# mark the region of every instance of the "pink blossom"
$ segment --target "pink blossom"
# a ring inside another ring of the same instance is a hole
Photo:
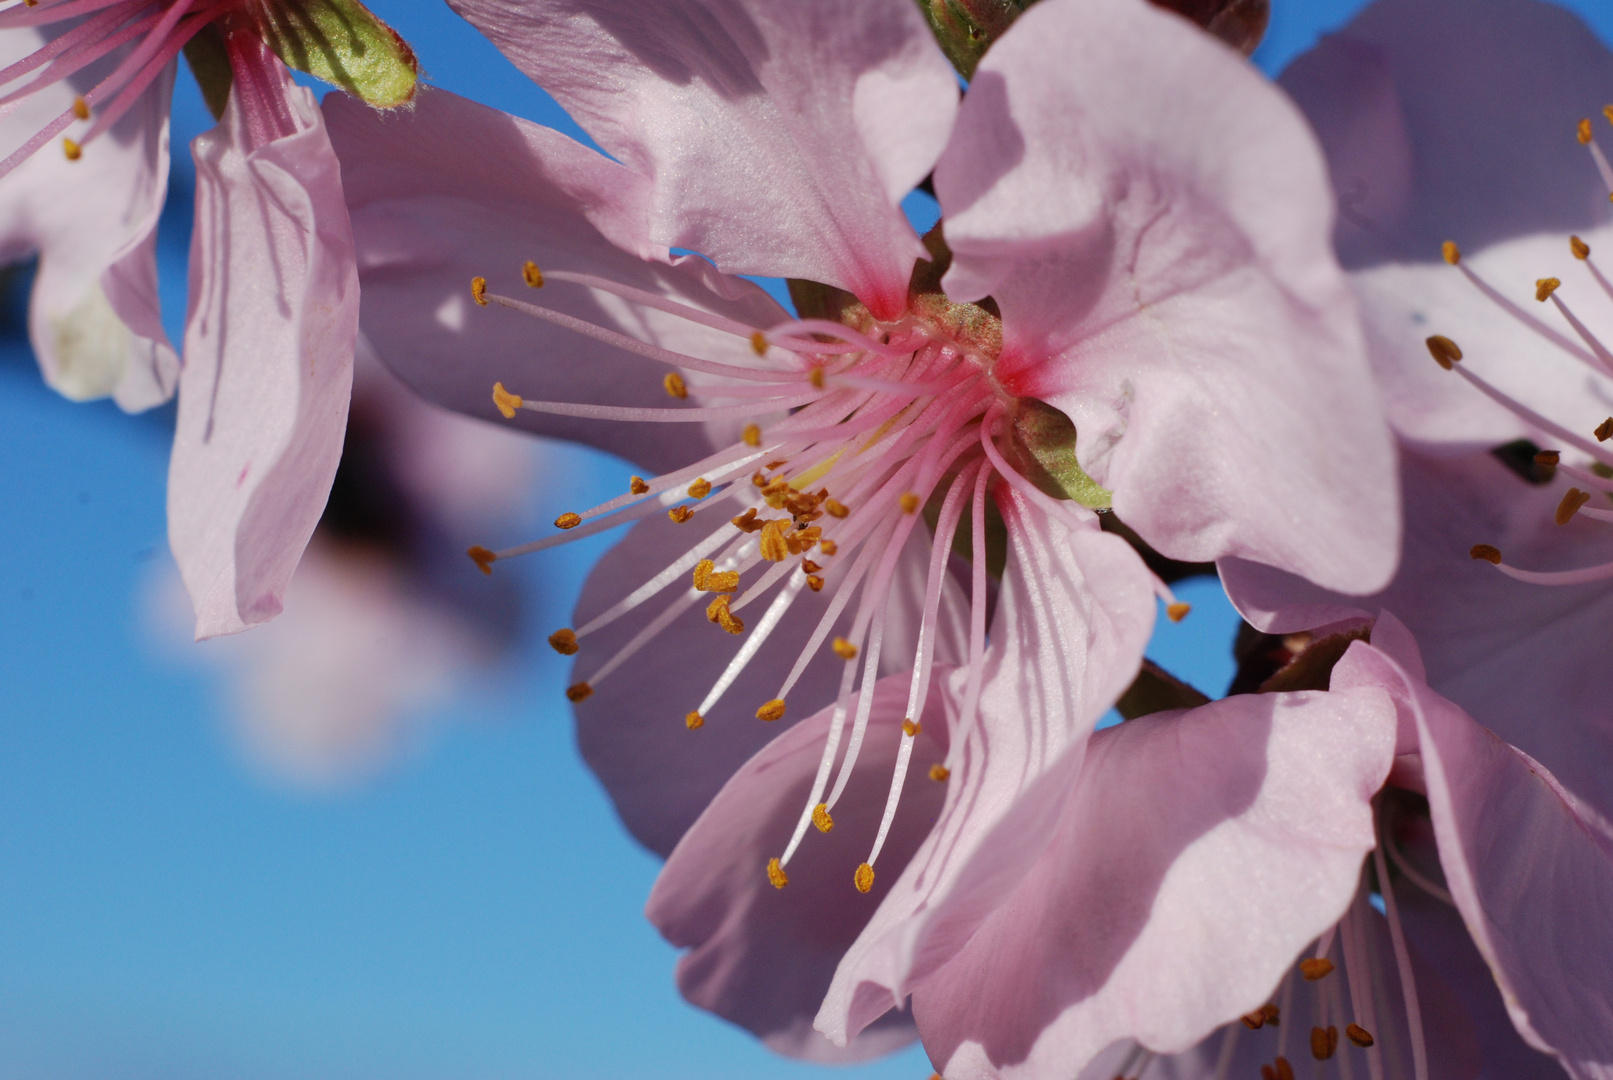
[[[1613,783],[1602,763],[1613,753],[1612,672],[1598,645],[1613,631],[1613,514],[1599,470],[1613,463],[1596,430],[1613,410],[1613,372],[1604,356],[1613,340],[1613,300],[1598,258],[1613,242],[1612,175],[1596,135],[1607,131],[1598,112],[1613,81],[1613,55],[1573,15],[1530,0],[1487,5],[1477,16],[1442,0],[1383,0],[1295,64],[1283,78],[1315,123],[1346,207],[1337,235],[1371,330],[1374,368],[1401,440],[1407,533],[1402,570],[1387,590],[1367,600],[1345,598],[1278,572],[1230,559],[1222,565],[1223,580],[1251,623],[1278,633],[1303,630],[1389,608],[1402,616],[1421,641],[1432,685],[1545,766],[1605,818],[1613,819]],[[1430,355],[1429,336],[1438,334],[1462,353],[1457,362],[1439,345],[1446,369]],[[1531,461],[1536,448],[1555,450],[1556,467]],[[1499,457],[1489,451],[1518,438],[1530,439]],[[1385,155],[1370,148],[1397,145],[1405,152]]]
[[[898,1005],[996,911],[983,896],[1049,896],[1043,836],[1002,844],[1005,822],[1056,820],[1060,792],[1083,781],[1087,737],[1136,673],[1163,586],[1093,512],[1111,507],[1165,555],[1198,560],[1240,556],[1363,593],[1392,574],[1397,543],[1392,447],[1370,387],[1352,302],[1330,251],[1331,206],[1320,156],[1293,107],[1229,50],[1138,0],[1044,0],[991,49],[964,98],[917,12],[905,2],[684,3],[466,4],[461,9],[580,120],[614,161],[551,132],[440,92],[423,92],[412,115],[382,120],[333,95],[325,105],[358,241],[365,333],[392,368],[433,401],[612,449],[647,468],[617,500],[557,518],[558,535],[471,556],[491,573],[502,560],[635,521],[590,577],[576,619],[550,640],[576,661],[579,742],[637,837],[674,858],[650,905],[653,918],[692,952],[679,972],[684,993],[795,1055],[836,1060],[876,1053],[913,1034]],[[1389,768],[1388,703],[1377,693],[1329,698],[1311,724],[1281,720],[1282,785],[1332,785],[1290,835],[1254,838],[1251,859],[1316,869],[1309,891],[1260,897],[1289,952],[1252,962],[1247,982],[1196,1004],[1181,1024],[1208,1031],[1348,902],[1369,836],[1365,800]],[[1092,783],[1110,785],[1132,768],[1131,739],[1173,741],[1178,729],[1149,724],[1104,736]],[[947,228],[926,250],[897,204],[931,170]],[[1264,742],[1241,743],[1226,762],[1238,798],[1259,805]],[[804,318],[793,319],[737,273],[794,277]],[[1306,748],[1331,738],[1352,756],[1330,777],[1313,776]],[[1192,733],[1210,743],[1245,713],[1213,706]],[[1007,557],[996,596],[986,566],[1000,516]],[[1097,1050],[1054,1035],[1047,1054],[1071,1066]],[[1212,805],[1222,791],[1208,757],[1191,772]],[[955,537],[977,556],[956,578],[949,566]],[[1186,819],[1160,849],[1189,844]]]
[[[30,335],[47,382],[75,400],[110,395],[131,412],[157,405],[179,390],[181,401],[169,487],[170,541],[195,606],[197,637],[235,632],[278,614],[287,583],[320,514],[340,454],[357,322],[357,281],[337,162],[312,95],[296,86],[270,46],[293,49],[308,27],[327,30],[325,5],[295,11],[216,0],[46,0],[0,13],[0,47],[9,63],[0,76],[10,91],[0,102],[0,131],[10,155],[0,162],[0,250],[7,258],[42,255],[30,311]],[[167,185],[169,104],[177,54],[184,48],[214,64],[199,71],[221,123],[196,141],[197,189],[184,360],[177,357],[161,326],[153,244]],[[349,44],[338,35],[324,49],[340,58]]]

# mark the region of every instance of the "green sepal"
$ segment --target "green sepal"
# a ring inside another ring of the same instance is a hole
[[[222,120],[233,81],[233,75],[222,34],[214,23],[205,26],[183,46],[183,50],[188,64],[201,90],[205,103],[215,120]]]
[[[972,79],[977,65],[989,47],[1034,0],[916,0],[943,52],[966,81]]]
[[[1068,416],[1052,406],[1031,397],[1018,400],[1012,424],[1012,439],[1024,476],[1052,498],[1073,500],[1090,509],[1107,511],[1112,505],[1112,494],[1087,475],[1078,462],[1076,454],[1076,427]]]
[[[378,108],[392,108],[413,100],[418,78],[418,63],[412,49],[396,32],[356,0],[285,0],[256,8],[255,15],[260,35],[287,66],[319,78]]]

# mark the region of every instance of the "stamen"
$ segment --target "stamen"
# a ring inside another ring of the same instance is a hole
[[[584,681],[571,685],[565,692],[567,699],[574,703],[579,703],[592,695],[593,689],[589,682]]]
[[[567,512],[556,518],[554,522],[555,527],[564,530],[568,530],[574,528],[580,524],[582,520],[581,516],[573,512]]]
[[[686,506],[676,506],[667,511],[669,519],[678,524],[686,523],[694,517],[694,511],[690,508]]]
[[[1337,1047],[1339,1034],[1337,1027],[1330,1025],[1325,1028],[1313,1026],[1310,1037],[1310,1044],[1313,1057],[1318,1061],[1325,1061],[1332,1057]]]
[[[1434,335],[1427,338],[1425,343],[1432,357],[1441,368],[1448,371],[1452,370],[1454,363],[1463,359],[1463,353],[1454,341],[1442,335]]]
[[[1536,280],[1536,288],[1535,297],[1538,302],[1545,302],[1561,285],[1561,281],[1553,277]]]
[[[854,660],[858,653],[857,647],[844,637],[835,637],[832,643],[833,652],[842,659],[848,661]]]
[[[1570,240],[1570,249],[1573,255],[1578,259],[1582,261],[1587,259],[1591,253],[1591,249],[1581,238],[1576,235],[1571,235]]]
[[[928,774],[931,779],[937,782],[946,782],[950,777],[950,769],[939,763],[935,763],[930,768]]]
[[[81,121],[88,120],[91,114],[89,105],[82,96],[78,96],[73,100],[72,108],[74,115]]]
[[[479,545],[468,549],[467,554],[484,574],[490,576],[492,572],[492,564],[498,556],[492,551]]]
[[[1415,981],[1383,852],[1381,845],[1372,850],[1380,893],[1383,899],[1404,998],[1411,1041],[1415,1080],[1428,1080],[1427,1054]]]
[[[754,447],[760,447],[761,443],[761,431],[758,425],[752,423],[746,425],[742,432],[742,441],[748,445]]]
[[[818,803],[812,809],[812,822],[819,831],[826,834],[832,831],[834,827],[834,822],[826,804]]]
[[[516,410],[522,407],[524,403],[521,397],[507,391],[501,382],[496,382],[493,389],[492,398],[496,406],[505,419],[510,420],[514,418]]]
[[[1470,557],[1475,560],[1485,560],[1497,565],[1502,563],[1502,554],[1497,547],[1487,544],[1475,544],[1470,551]]]
[[[1166,610],[1167,617],[1174,623],[1179,623],[1190,613],[1192,609],[1190,604],[1183,602],[1176,602],[1167,605]]]
[[[650,485],[644,481],[641,477],[634,475],[630,477],[629,489],[631,494],[640,495],[647,493],[650,489]]]
[[[487,283],[484,277],[477,276],[472,278],[471,287],[473,299],[479,306],[488,307],[487,290]]]
[[[782,718],[786,711],[786,703],[779,699],[774,699],[765,703],[756,710],[757,718],[767,722],[772,722]]]
[[[523,279],[528,286],[535,288],[541,288],[545,283],[544,275],[536,263],[529,260],[523,264]]]
[[[72,161],[76,161],[80,159],[82,152],[80,144],[69,138],[64,138],[63,143],[64,153],[67,160]]]
[[[775,889],[783,889],[788,883],[788,878],[779,859],[775,857],[769,860],[766,871],[768,879]]]
[[[903,513],[910,514],[915,513],[919,505],[919,498],[917,494],[908,491],[900,496],[898,502]]]
[[[854,885],[859,892],[866,894],[871,890],[875,875],[872,866],[865,862],[859,865],[854,874]]]
[[[1591,494],[1576,487],[1570,487],[1563,497],[1555,512],[1555,522],[1560,526],[1567,525],[1575,515],[1590,500]]]
[[[1298,965],[1301,973],[1307,981],[1317,981],[1334,971],[1334,964],[1324,957],[1315,957],[1302,960]]]
[[[556,631],[548,637],[549,644],[561,655],[570,656],[576,654],[580,648],[575,631],[570,628],[563,628]]]
[[[1375,1043],[1373,1036],[1364,1028],[1353,1022],[1346,1025],[1345,1033],[1352,1043],[1358,1047],[1364,1049],[1372,1047]]]
[[[744,622],[729,612],[730,597],[726,595],[719,595],[711,601],[707,608],[706,613],[708,620],[719,626],[728,633],[736,635],[742,634],[744,630]]]
[[[679,372],[667,372],[663,379],[664,387],[668,395],[676,399],[686,399],[688,395],[688,390],[685,382]]]

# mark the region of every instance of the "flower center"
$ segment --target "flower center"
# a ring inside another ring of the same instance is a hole
[[[470,555],[486,573],[494,561],[543,549],[658,513],[681,525],[712,514],[727,519],[616,604],[582,626],[559,630],[549,639],[558,652],[572,656],[596,632],[621,618],[643,619],[640,632],[567,693],[578,704],[690,608],[702,603],[714,631],[740,639],[730,660],[702,699],[681,705],[686,728],[697,731],[805,591],[829,594],[828,605],[772,698],[755,708],[757,719],[774,722],[784,716],[791,691],[813,658],[828,652],[842,665],[842,676],[815,781],[793,833],[766,871],[776,888],[788,883],[785,868],[810,826],[827,833],[865,741],[883,649],[888,605],[899,557],[923,521],[930,525],[928,571],[904,721],[885,810],[868,857],[852,874],[854,886],[866,894],[896,810],[930,687],[947,565],[966,509],[970,511],[972,552],[987,550],[987,496],[1004,483],[1058,515],[1072,512],[1024,473],[1040,452],[1015,424],[1038,407],[1009,395],[993,374],[1001,331],[993,315],[981,308],[918,294],[900,319],[877,322],[858,304],[845,309],[841,321],[803,317],[766,328],[749,326],[591,275],[541,269],[528,262],[523,277],[535,289],[555,282],[603,291],[750,341],[758,361],[746,367],[671,352],[548,308],[488,292],[484,278],[473,281],[473,296],[482,306],[500,306],[560,325],[665,366],[664,390],[675,399],[698,395],[701,406],[657,409],[530,401],[496,384],[493,401],[508,419],[517,409],[622,422],[745,421],[740,440],[685,468],[653,479],[630,477],[627,494],[555,521],[562,534],[501,550],[471,548]],[[987,560],[975,557],[972,567],[964,725],[972,723],[986,644]],[[948,762],[935,762],[929,775],[943,783],[951,773]]]
[[[1560,527],[1579,516],[1613,524],[1613,449],[1606,445],[1613,436],[1613,417],[1606,419],[1588,434],[1579,433],[1519,401],[1461,363],[1464,353],[1453,339],[1436,334],[1425,341],[1432,357],[1443,369],[1456,372],[1483,393],[1538,430],[1554,436],[1567,450],[1542,450],[1534,457],[1537,468],[1565,473],[1573,482],[1553,516]],[[1566,331],[1531,314],[1525,306],[1504,295],[1464,261],[1456,243],[1448,241],[1443,245],[1444,260],[1463,274],[1481,294],[1535,334],[1604,378],[1613,378],[1613,349],[1598,337],[1572,309],[1562,293],[1573,289],[1554,276],[1537,279],[1534,300],[1554,307]],[[1541,585],[1571,585],[1613,578],[1613,561],[1566,571],[1533,571],[1509,565],[1498,547],[1482,542],[1471,549],[1472,558],[1490,562],[1503,573],[1518,580]],[[1569,247],[1593,303],[1607,310],[1613,303],[1613,284],[1593,259],[1590,246],[1577,236],[1570,236]],[[1580,143],[1586,146],[1613,200],[1613,167],[1595,140],[1590,119],[1581,119],[1577,131]],[[1613,124],[1613,105],[1604,110]],[[1564,460],[1565,452],[1576,460]]]

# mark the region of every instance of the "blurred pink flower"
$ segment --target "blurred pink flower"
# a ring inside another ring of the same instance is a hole
[[[0,258],[41,254],[30,310],[30,337],[47,382],[74,400],[111,395],[130,412],[152,407],[181,392],[169,488],[170,543],[194,602],[197,638],[234,632],[278,614],[284,590],[324,504],[341,450],[357,321],[357,279],[337,163],[312,94],[295,86],[270,44],[293,48],[310,26],[328,34],[323,49],[339,57],[348,43],[329,32],[327,12],[204,0],[45,0],[0,12],[0,84],[10,88],[0,104]],[[184,362],[177,357],[161,326],[153,244],[168,181],[168,113],[177,55],[183,47],[211,62],[198,70],[221,123],[195,141],[197,184]],[[368,62],[384,68],[378,46]]]
[[[329,503],[289,590],[283,617],[252,635],[171,651],[175,659],[204,660],[221,668],[225,682],[224,707],[249,758],[278,780],[320,789],[351,784],[395,763],[421,741],[422,725],[479,677],[510,661],[512,647],[522,640],[523,609],[533,601],[526,583],[502,576],[495,589],[467,589],[461,571],[465,543],[489,529],[518,528],[529,521],[537,478],[553,452],[535,441],[422,403],[361,350],[343,457]],[[156,613],[178,643],[182,589],[176,578],[167,576],[152,599],[167,610]]]
[[[1320,156],[1294,109],[1238,57],[1184,22],[1135,0],[1045,0],[990,50],[959,108],[955,78],[907,2],[468,4],[462,10],[582,121],[614,161],[549,131],[434,91],[408,116],[384,121],[332,95],[325,104],[358,240],[365,332],[391,367],[432,400],[606,447],[662,473],[601,506],[558,518],[559,536],[473,556],[490,572],[508,558],[635,521],[637,527],[596,567],[558,651],[578,652],[579,741],[635,836],[665,854],[728,780],[736,806],[710,811],[735,828],[688,876],[721,896],[681,897],[669,877],[658,919],[683,944],[751,913],[777,935],[759,948],[792,965],[763,987],[743,953],[692,954],[679,973],[684,993],[795,1055],[837,1060],[877,1053],[912,1036],[904,990],[962,943],[930,929],[936,912],[981,919],[977,881],[1038,894],[1039,847],[993,845],[1002,821],[1080,777],[1087,736],[1136,673],[1163,586],[1092,511],[1110,505],[1158,551],[1183,560],[1243,555],[1358,592],[1378,588],[1393,573],[1397,541],[1392,448],[1371,388],[1352,302],[1328,245],[1332,213]],[[1341,768],[1316,811],[1357,804],[1334,825],[1359,860],[1369,773],[1388,770],[1388,746],[1363,739],[1359,769]],[[932,168],[950,250],[922,246],[898,203]],[[1273,859],[1321,859],[1341,909],[1354,889],[1354,862],[1303,851],[1308,816]],[[735,273],[789,274],[809,317],[795,320]],[[955,537],[974,553],[966,597],[948,569]],[[1294,920],[1290,953],[1319,930],[1324,904]],[[1212,1025],[1236,1015],[1224,999],[1181,1021]],[[817,714],[752,756],[784,715]],[[1304,726],[1296,723],[1292,782],[1305,787]],[[999,542],[1007,553],[995,598],[986,561]],[[1244,714],[1210,710],[1206,740]],[[1307,905],[1274,892],[1272,911]],[[788,759],[788,779],[756,764]],[[1146,725],[1100,742],[1127,745]]]

